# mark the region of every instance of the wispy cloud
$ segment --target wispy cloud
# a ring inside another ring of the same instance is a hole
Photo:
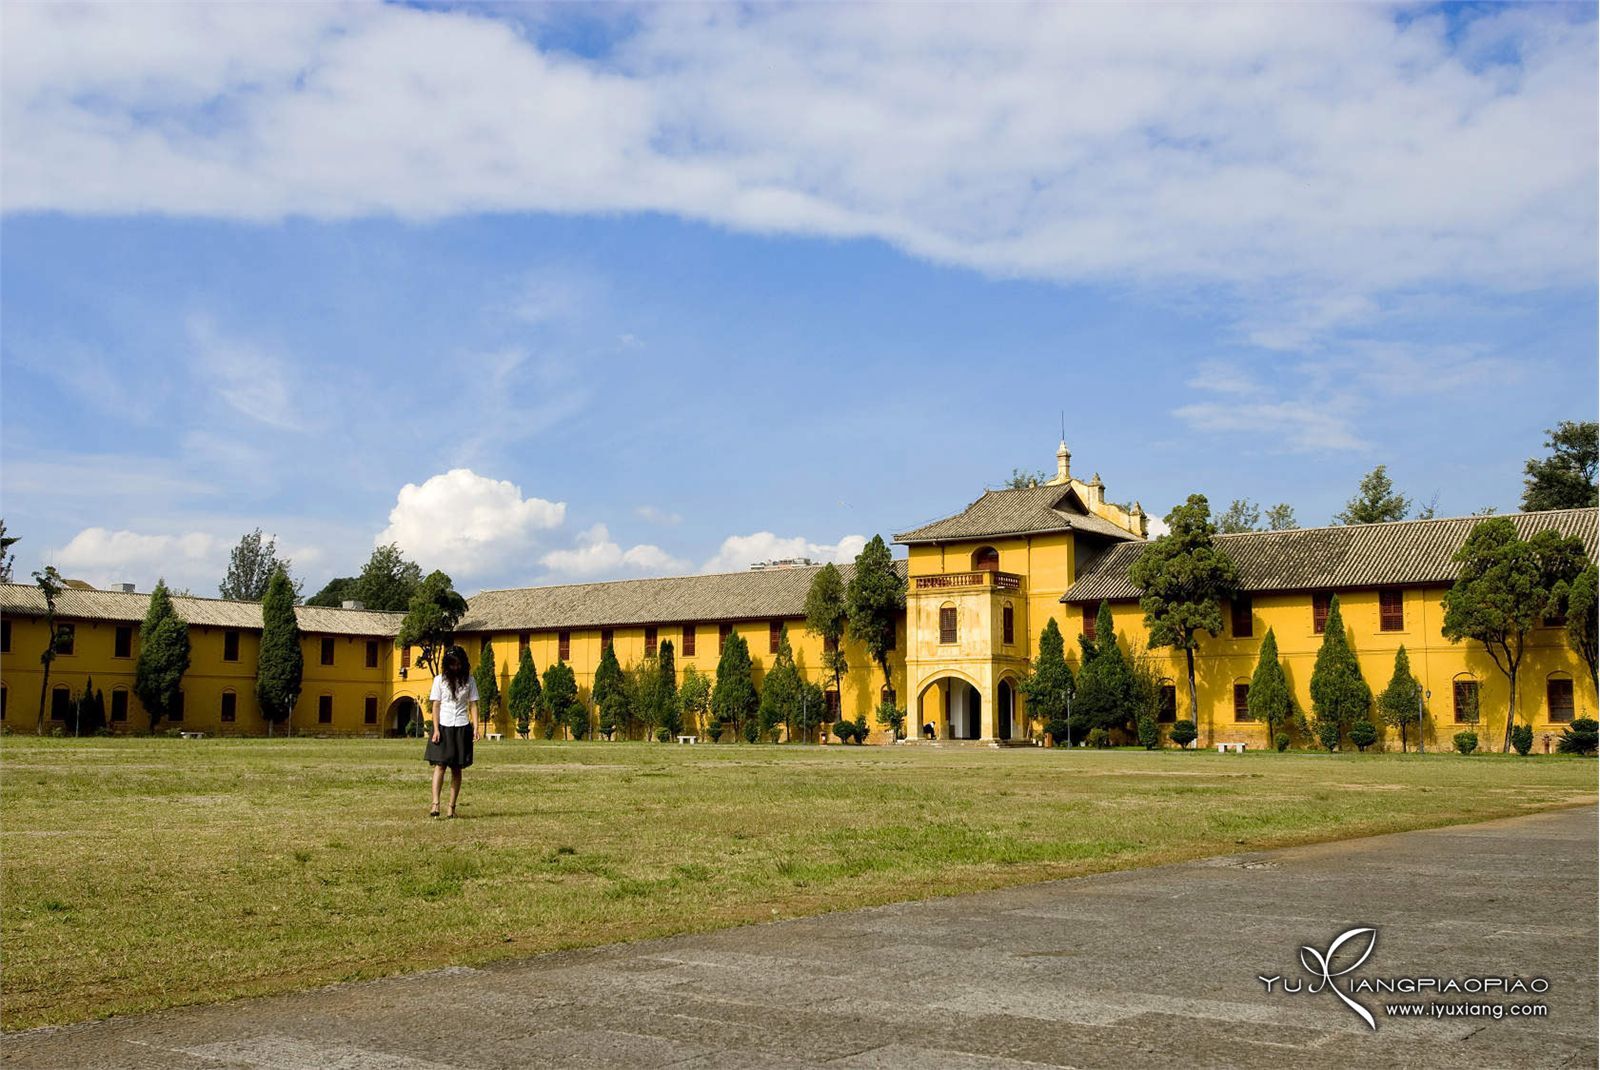
[[[224,334],[205,316],[192,316],[188,323],[188,334],[193,347],[192,366],[200,381],[208,384],[215,396],[237,414],[279,430],[300,431],[306,429],[305,413],[297,402],[291,383],[291,374],[284,361],[250,340]]]

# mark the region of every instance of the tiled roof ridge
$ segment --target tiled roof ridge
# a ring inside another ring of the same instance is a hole
[[[1403,525],[1416,525],[1490,520],[1498,518],[1533,517],[1554,514],[1568,514],[1586,512],[1600,512],[1594,507],[1572,507],[1568,508],[1498,513],[1457,515],[1445,517],[1409,518],[1399,520],[1344,524],[1334,523],[1308,527],[1304,526],[1282,529],[1261,529],[1242,532],[1217,533],[1215,538],[1222,539],[1270,535],[1291,535],[1303,532],[1332,531],[1354,531]],[[1146,541],[1154,543],[1154,538]]]
[[[169,589],[169,595],[172,599],[220,604],[224,605],[257,606],[263,605],[262,601],[174,593]],[[294,607],[323,611],[332,611],[350,613],[388,613],[404,616],[405,610],[388,610],[365,607],[311,605],[304,602],[297,602]],[[146,598],[153,597],[154,591],[128,591],[91,587],[70,588],[77,593],[87,595],[105,595]],[[11,581],[0,583],[0,587],[13,587],[35,591],[39,588],[34,584]]]

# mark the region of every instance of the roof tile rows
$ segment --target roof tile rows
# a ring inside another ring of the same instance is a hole
[[[960,513],[893,536],[897,543],[907,544],[1075,530],[1130,540],[1138,537],[1119,526],[1084,511],[1069,488],[1062,485],[1045,485],[1016,489],[987,491]]]
[[[1463,546],[1471,530],[1484,517],[1468,517],[1221,535],[1216,539],[1237,565],[1242,590],[1253,592],[1453,583],[1460,570],[1451,557]],[[1129,579],[1129,568],[1148,543],[1126,543],[1113,546],[1089,564],[1060,600],[1073,603],[1138,599],[1140,591]],[[1591,559],[1597,555],[1597,515],[1594,509],[1576,509],[1507,515],[1524,539],[1546,529],[1581,538]]]
[[[56,599],[56,616],[67,619],[138,623],[144,619],[151,594],[66,587]],[[330,635],[392,636],[398,632],[404,613],[309,606],[295,607],[301,632]],[[172,597],[176,613],[191,625],[258,630],[263,626],[260,603],[182,596]],[[0,584],[0,614],[37,617],[46,614],[45,600],[36,585]]]

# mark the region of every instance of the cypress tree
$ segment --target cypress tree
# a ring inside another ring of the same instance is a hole
[[[1248,698],[1248,706],[1251,717],[1267,724],[1269,745],[1275,745],[1276,729],[1279,724],[1286,724],[1293,709],[1293,702],[1284,670],[1279,660],[1277,643],[1273,630],[1269,627],[1262,643],[1258,662],[1250,683]]]
[[[1327,746],[1329,737],[1337,744],[1339,732],[1369,712],[1372,697],[1370,689],[1361,677],[1359,665],[1344,628],[1338,598],[1332,596],[1325,624],[1323,641],[1318,653],[1310,683],[1310,691],[1316,719],[1319,725],[1318,738]],[[1324,730],[1323,725],[1334,726]]]
[[[1040,633],[1038,654],[1028,674],[1019,684],[1019,690],[1026,699],[1029,717],[1037,720],[1058,746],[1069,743],[1070,725],[1067,719],[1075,684],[1072,672],[1064,658],[1064,640],[1057,622],[1052,617]]]
[[[182,677],[190,664],[190,643],[186,623],[177,614],[164,580],[158,580],[140,629],[140,651],[136,665],[134,692],[148,713],[152,732],[161,718],[171,716],[179,704]],[[292,612],[292,586],[290,607]]]
[[[779,650],[764,679],[759,708],[762,734],[771,733],[780,722],[786,729],[786,738],[793,739],[793,724],[801,700],[801,683],[785,627],[780,630]]]
[[[906,583],[895,567],[890,551],[881,536],[875,535],[856,558],[854,572],[847,587],[848,627],[851,634],[861,641],[882,672],[885,686],[892,691],[892,681],[888,664],[888,653],[895,645],[897,622],[904,617]]]
[[[565,662],[559,660],[545,671],[539,700],[541,711],[551,726],[567,723],[571,707],[577,700],[576,680],[573,671]]]
[[[1094,641],[1083,640],[1085,659],[1077,679],[1073,708],[1073,722],[1085,729],[1127,728],[1139,711],[1138,689],[1130,661],[1118,643],[1109,605],[1102,601],[1097,615],[1096,634]]]
[[[681,727],[674,645],[671,640],[663,640],[659,645],[657,657],[657,667],[660,683],[655,695],[658,708],[653,719],[654,725],[668,729],[669,735],[676,735]]]
[[[302,687],[303,671],[303,651],[294,602],[294,590],[285,573],[278,569],[268,582],[262,603],[263,627],[256,688],[258,706],[271,731],[273,726],[287,721],[292,714]]]
[[[736,631],[729,634],[724,644],[717,669],[711,702],[713,717],[721,723],[732,727],[737,738],[748,720],[757,713],[759,698],[752,679],[752,666],[747,641]]]
[[[62,592],[64,585],[62,578],[54,566],[33,572],[33,577],[46,603],[47,644],[39,659],[43,667],[36,731],[41,736],[44,732],[46,703],[49,692],[49,682],[52,664],[59,650],[61,637],[55,619],[55,600]]]
[[[591,697],[599,712],[599,731],[609,739],[619,729],[625,728],[629,719],[627,698],[623,673],[612,644],[608,643],[604,645],[594,676]]]
[[[1406,650],[1402,644],[1397,651],[1393,674],[1389,683],[1377,700],[1384,723],[1401,731],[1403,753],[1407,748],[1407,732],[1409,724],[1419,723],[1422,692],[1422,687],[1419,681],[1412,675]]]
[[[540,698],[540,680],[529,648],[522,647],[520,654],[518,668],[509,685],[507,695],[508,712],[515,722],[517,732],[524,738],[528,736],[530,723]]]
[[[493,721],[499,711],[500,696],[494,650],[491,642],[485,640],[482,644],[479,663],[474,673],[479,696],[481,718],[486,734],[493,726]]]

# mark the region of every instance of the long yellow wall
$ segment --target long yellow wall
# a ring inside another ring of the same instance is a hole
[[[1444,586],[1403,590],[1404,629],[1383,632],[1379,617],[1379,594],[1375,589],[1339,592],[1340,610],[1363,677],[1375,696],[1372,717],[1380,732],[1380,746],[1399,750],[1399,732],[1383,727],[1375,701],[1392,677],[1397,648],[1405,645],[1413,674],[1432,695],[1427,701],[1426,746],[1447,750],[1455,733],[1469,728],[1478,734],[1481,747],[1499,750],[1504,738],[1510,684],[1478,642],[1451,643],[1442,636]],[[1267,628],[1272,628],[1298,710],[1311,716],[1310,680],[1323,637],[1314,631],[1311,594],[1298,592],[1254,597],[1252,638],[1234,638],[1225,606],[1223,635],[1215,639],[1202,631],[1196,657],[1200,744],[1238,740],[1260,748],[1268,745],[1266,725],[1234,720],[1233,684],[1250,682]],[[1597,708],[1595,682],[1570,645],[1561,627],[1537,627],[1531,635],[1519,674],[1518,721],[1534,727],[1536,751],[1543,752],[1543,736],[1554,742],[1566,725],[1550,722],[1546,686],[1551,675],[1564,675],[1574,681],[1574,717],[1594,716]],[[1147,633],[1138,603],[1121,602],[1111,605],[1114,624],[1124,651],[1146,652]],[[1181,652],[1165,648],[1148,651],[1161,675],[1175,684],[1179,719],[1189,717],[1186,666]],[[1480,721],[1476,726],[1454,721],[1453,681],[1459,676],[1472,676],[1479,684]],[[1066,628],[1069,661],[1077,668],[1083,615],[1072,605]],[[1415,730],[1407,730],[1414,746]]]

